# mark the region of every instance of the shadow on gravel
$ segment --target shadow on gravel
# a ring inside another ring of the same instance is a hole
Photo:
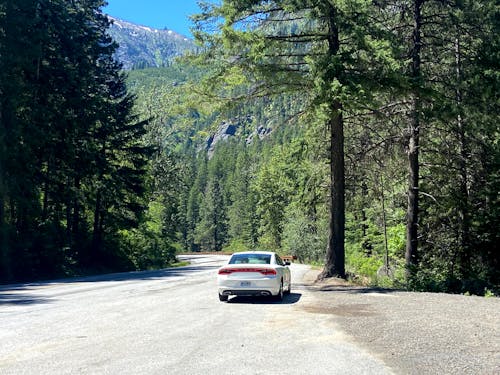
[[[277,301],[272,298],[268,297],[250,297],[238,296],[230,297],[227,303],[232,304],[260,304],[265,305],[269,304],[271,305],[276,304],[287,305],[292,304],[296,304],[301,298],[302,294],[298,293],[293,293],[285,295],[282,301]]]
[[[374,293],[381,294],[389,294],[399,292],[399,290],[391,289],[386,289],[374,287],[366,287],[346,286],[330,285],[325,286],[317,286],[314,290],[321,292],[339,292],[343,293],[364,294]]]
[[[314,283],[303,283],[293,282],[292,286],[294,290],[315,290],[315,288]]]

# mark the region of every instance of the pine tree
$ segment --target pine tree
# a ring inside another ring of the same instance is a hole
[[[352,111],[370,98],[370,94],[387,85],[384,81],[393,66],[390,50],[378,23],[369,18],[377,11],[368,1],[339,2],[323,1],[286,1],[224,1],[221,6],[207,6],[202,14],[195,19],[201,27],[195,34],[198,40],[206,49],[199,59],[210,64],[211,74],[205,83],[209,90],[223,98],[232,100],[253,97],[264,97],[287,92],[301,92],[303,96],[303,111],[309,109],[329,128],[331,177],[330,190],[330,216],[329,237],[325,269],[320,277],[345,276],[344,253],[344,240],[345,220],[344,133],[345,113]],[[218,22],[222,18],[224,22],[216,34],[204,33],[201,26],[212,26],[211,22]]]
[[[256,203],[256,192],[254,192],[252,181],[255,173],[253,164],[246,143],[240,143],[239,151],[236,162],[230,185],[231,193],[231,204],[228,208],[228,234],[231,240],[240,241],[250,248],[255,248],[257,241],[257,216],[255,211]]]
[[[84,259],[88,264],[99,261],[92,259],[90,234],[93,230],[95,249],[99,249],[105,233],[109,243],[119,227],[125,228],[136,223],[142,208],[143,179],[149,148],[143,146],[141,140],[145,123],[136,120],[132,114],[133,98],[126,92],[125,77],[120,72],[121,66],[112,58],[117,46],[106,33],[110,23],[102,13],[103,1],[95,0],[67,1],[24,0],[20,1],[1,1],[0,6],[0,90],[2,94],[0,98],[0,230],[2,249],[2,267],[7,278],[26,278],[55,276]]]

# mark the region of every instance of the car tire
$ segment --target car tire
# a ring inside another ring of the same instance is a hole
[[[219,294],[219,301],[224,302],[228,301],[228,297],[230,296],[226,295],[223,295]]]
[[[284,295],[283,286],[283,282],[281,282],[279,291],[277,295],[275,296],[275,300],[279,302],[283,300]]]
[[[289,282],[287,290],[283,293],[287,294],[290,294],[291,292],[291,282]]]

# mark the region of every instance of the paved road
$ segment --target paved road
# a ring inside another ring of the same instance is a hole
[[[218,302],[215,278],[216,270],[224,260],[224,256],[193,256],[188,259],[193,263],[187,267],[150,272],[139,272],[34,284],[28,284],[0,287],[0,374],[219,374],[390,374],[391,370],[344,335],[330,315],[316,313],[307,307],[315,302],[314,292],[302,285],[303,276],[308,270],[308,266],[292,265],[293,283],[292,293],[280,303],[264,299],[235,298],[226,303]]]

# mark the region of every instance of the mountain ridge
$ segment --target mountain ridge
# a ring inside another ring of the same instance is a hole
[[[133,23],[132,22],[120,19],[111,15],[107,15],[111,22],[110,28],[108,30],[111,37],[117,42],[119,46],[116,53],[116,58],[122,63],[125,70],[140,68],[170,66],[175,58],[181,56],[187,51],[194,49],[194,42],[187,37],[167,28],[163,29],[158,29]]]

